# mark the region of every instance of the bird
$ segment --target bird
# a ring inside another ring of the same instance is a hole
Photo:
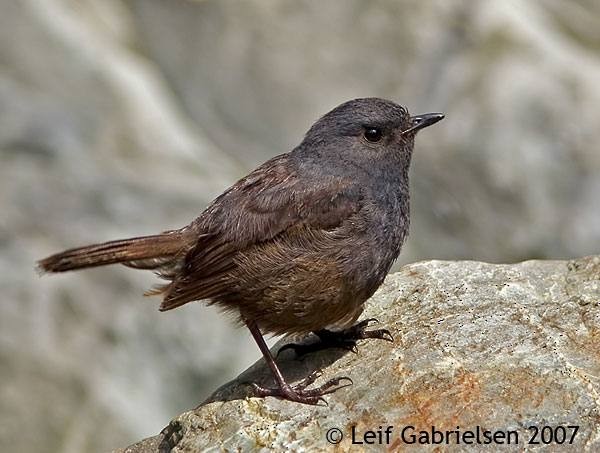
[[[409,230],[409,169],[417,132],[444,119],[443,113],[431,113],[411,116],[406,108],[392,101],[379,98],[359,98],[342,103],[318,119],[309,129],[300,144],[289,152],[275,156],[235,183],[218,197],[187,226],[153,235],[111,241],[70,249],[39,260],[37,266],[41,273],[57,273],[119,263],[131,268],[154,271],[165,282],[144,293],[162,297],[159,311],[168,311],[194,301],[204,301],[234,315],[237,321],[249,329],[274,377],[276,386],[266,387],[253,382],[254,396],[261,397],[272,396],[300,403],[315,405],[325,401],[323,397],[353,383],[348,377],[335,378],[316,388],[309,388],[317,378],[313,374],[294,386],[286,381],[264,339],[264,334],[289,335],[317,333],[324,347],[335,346],[354,348],[356,340],[370,338],[392,340],[388,329],[369,330],[372,319],[357,323],[367,301],[381,284],[401,250]]]

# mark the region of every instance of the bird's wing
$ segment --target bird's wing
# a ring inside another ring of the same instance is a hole
[[[197,229],[208,232],[187,255],[181,273],[159,291],[165,294],[160,310],[169,310],[190,301],[218,297],[227,291],[228,281],[224,278],[234,267],[236,254],[254,245],[270,241],[294,228],[301,227],[310,229],[313,234],[335,229],[360,209],[362,202],[362,191],[353,181],[325,176],[311,182],[301,179],[285,155],[272,159],[238,182],[214,201],[198,220]]]

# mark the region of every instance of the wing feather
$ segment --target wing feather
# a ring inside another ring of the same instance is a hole
[[[287,156],[283,155],[272,159],[238,182],[214,201],[197,220],[195,228],[205,233],[201,240],[187,254],[180,273],[168,284],[163,287],[164,299],[160,309],[166,311],[194,300],[217,298],[226,294],[232,282],[231,277],[235,270],[235,257],[251,247],[271,241],[276,237],[287,234],[288,230],[300,226],[315,231],[335,229],[362,207],[362,191],[352,181],[332,177],[319,179],[312,184],[301,178]]]

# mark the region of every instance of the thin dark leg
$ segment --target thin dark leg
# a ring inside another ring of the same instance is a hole
[[[246,321],[246,324],[249,329],[266,361],[280,387],[290,387],[285,381],[282,374],[277,366],[271,353],[258,327],[255,322],[251,321]]]
[[[302,356],[314,352],[330,348],[339,348],[348,350],[357,353],[357,348],[356,344],[358,340],[367,339],[381,339],[387,341],[393,342],[393,338],[389,330],[383,329],[367,330],[371,323],[379,323],[375,318],[369,318],[349,328],[339,331],[332,331],[324,329],[314,332],[315,335],[319,337],[319,341],[311,344],[287,344],[278,350],[278,354],[287,349],[293,349],[298,356]]]
[[[290,386],[285,380],[264,340],[263,336],[255,322],[246,320],[246,324],[255,340],[275,378],[279,388],[264,388],[255,383],[252,384],[258,396],[274,396],[289,400],[307,404],[316,405],[321,401],[326,402],[321,396],[332,393],[339,389],[352,384],[352,380],[346,377],[335,378],[330,380],[320,387],[310,390],[305,389],[310,385],[320,376],[315,372],[310,375],[294,387]],[[348,381],[348,383],[340,385],[342,381]]]

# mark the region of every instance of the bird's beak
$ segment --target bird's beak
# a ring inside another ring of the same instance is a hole
[[[408,129],[402,132],[403,135],[410,132],[415,132],[419,130],[434,124],[442,120],[445,116],[441,113],[429,113],[413,116],[410,119],[412,126]]]

